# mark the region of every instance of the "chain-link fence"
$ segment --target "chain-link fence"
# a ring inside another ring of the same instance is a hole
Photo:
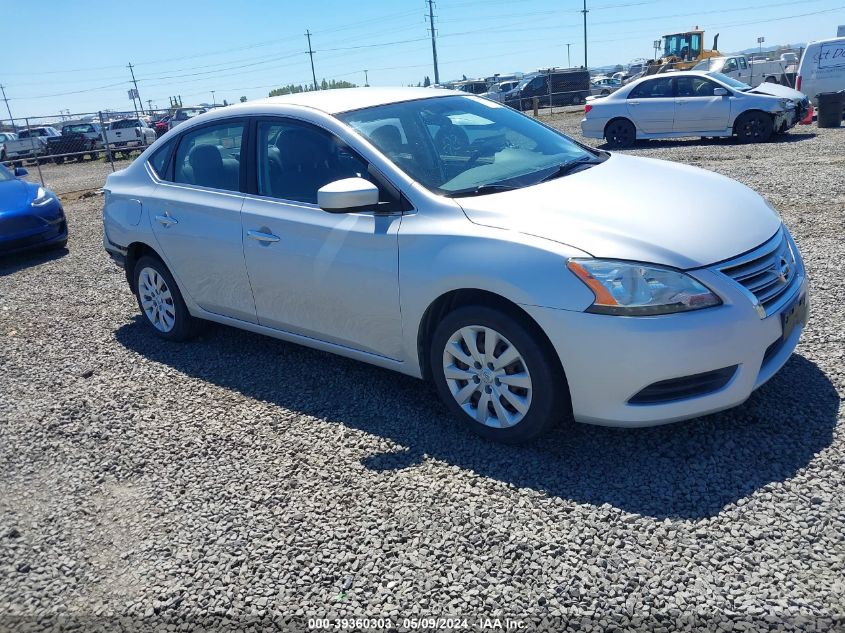
[[[137,112],[92,112],[0,120],[0,161],[9,168],[22,168],[28,172],[23,178],[41,184],[59,194],[101,188],[108,174],[122,168],[135,156],[167,131],[174,110],[149,110],[144,113]]]

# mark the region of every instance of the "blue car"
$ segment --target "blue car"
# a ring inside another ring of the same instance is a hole
[[[0,256],[26,250],[45,247],[62,248],[66,245],[68,236],[67,225],[64,210],[57,196],[52,192],[37,184],[24,181],[19,178],[27,174],[25,169],[17,168],[12,172],[0,163]]]

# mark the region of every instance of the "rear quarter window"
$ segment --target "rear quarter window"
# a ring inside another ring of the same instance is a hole
[[[160,179],[165,180],[172,181],[172,177],[167,176],[171,172],[168,170],[170,159],[175,140],[171,140],[166,143],[160,148],[155,151],[148,162],[155,173]]]

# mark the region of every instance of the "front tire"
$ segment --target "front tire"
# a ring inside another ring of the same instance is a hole
[[[569,405],[563,394],[569,394],[551,350],[543,348],[541,339],[519,320],[497,309],[480,306],[469,306],[452,311],[438,325],[432,337],[429,353],[429,360],[436,389],[448,408],[474,433],[491,440],[507,443],[518,443],[530,440],[546,432],[566,415]]]
[[[735,129],[737,137],[741,143],[762,143],[768,141],[771,137],[773,133],[773,124],[772,117],[762,112],[746,112],[739,116],[735,124]]]
[[[135,265],[134,280],[136,300],[146,323],[161,337],[173,341],[184,341],[194,335],[197,327],[197,320],[190,315],[176,283],[170,272],[160,259],[148,255],[140,258]]]
[[[626,119],[616,119],[608,123],[605,129],[605,140],[610,147],[617,148],[627,148],[632,147],[636,139],[636,129],[632,122]]]

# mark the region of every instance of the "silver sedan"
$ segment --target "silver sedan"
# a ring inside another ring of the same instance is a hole
[[[190,338],[202,321],[212,321],[320,349],[431,381],[457,418],[484,437],[511,442],[530,440],[563,419],[629,427],[665,423],[739,405],[787,362],[807,318],[806,274],[795,244],[776,213],[759,195],[735,181],[695,168],[613,154],[588,148],[527,116],[486,99],[443,90],[366,88],[306,93],[238,105],[196,116],[161,138],[126,169],[109,176],[105,187],[104,246],[123,269],[149,331],[176,342]],[[438,144],[436,138],[460,123],[479,131],[458,147]]]
[[[590,101],[585,108],[585,116],[581,123],[584,136],[606,140],[611,147],[628,147],[638,139],[652,139],[686,137],[736,137],[743,142],[765,142],[775,133],[784,132],[799,122],[806,113],[809,103],[805,95],[788,87],[767,83],[754,88],[716,72],[687,71],[648,76],[627,84],[606,97]]]

